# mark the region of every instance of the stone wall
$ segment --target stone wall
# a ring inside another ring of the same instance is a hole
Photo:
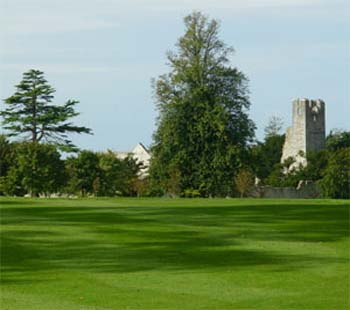
[[[307,199],[320,198],[321,194],[320,190],[316,183],[309,181],[300,181],[297,188],[289,187],[283,187],[261,186],[255,186],[255,187],[251,194],[251,197],[258,198],[275,198],[298,199]]]

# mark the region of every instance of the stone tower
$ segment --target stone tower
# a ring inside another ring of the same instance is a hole
[[[304,154],[309,151],[319,150],[325,147],[325,103],[321,100],[311,100],[303,98],[304,99],[295,99],[293,102],[293,119],[292,126],[287,129],[285,142],[283,148],[283,152],[281,160],[282,164],[287,158],[292,157],[296,159],[296,163],[289,168],[297,167],[300,163],[304,166],[307,164],[306,159],[300,154]]]

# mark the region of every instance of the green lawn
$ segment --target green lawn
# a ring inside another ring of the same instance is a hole
[[[301,200],[173,199],[91,199],[80,200],[7,199],[1,198],[1,310],[12,309],[20,310],[123,309],[325,309],[334,310],[350,308],[349,231],[349,213],[350,201],[310,200]]]

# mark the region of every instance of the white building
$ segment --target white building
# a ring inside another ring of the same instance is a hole
[[[117,158],[121,159],[125,159],[126,157],[131,155],[137,162],[142,164],[142,167],[140,171],[140,177],[142,178],[147,176],[151,157],[151,155],[149,151],[142,143],[138,143],[133,149],[132,151],[126,152],[115,152]]]

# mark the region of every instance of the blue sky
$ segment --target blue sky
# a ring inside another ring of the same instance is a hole
[[[174,45],[184,31],[183,17],[195,10],[199,10],[208,15],[221,21],[221,38],[236,49],[231,62],[249,77],[251,105],[250,115],[257,125],[257,138],[263,139],[263,129],[271,115],[283,117],[285,127],[291,124],[291,102],[294,97],[321,98],[326,102],[327,116],[327,131],[333,128],[350,129],[350,3],[344,0],[146,0],[59,0],[0,0],[0,98],[6,98],[14,92],[14,85],[20,81],[23,72],[32,68],[44,71],[48,80],[56,89],[56,102],[61,103],[70,98],[80,100],[78,109],[81,113],[76,122],[91,127],[94,132],[93,136],[73,136],[73,141],[82,148],[97,150],[130,150],[138,141],[150,146],[157,116],[152,98],[151,79],[169,70],[166,64],[166,51],[174,49]]]

